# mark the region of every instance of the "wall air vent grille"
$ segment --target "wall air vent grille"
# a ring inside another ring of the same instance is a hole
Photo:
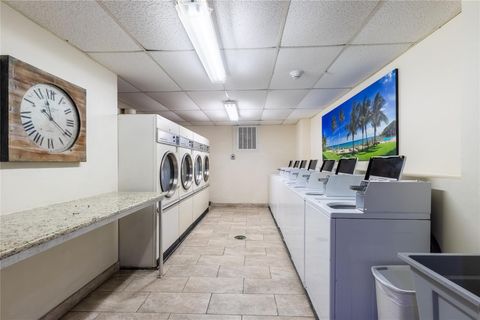
[[[238,127],[238,135],[237,133],[238,141],[237,139],[238,145],[238,149],[241,150],[256,150],[257,148],[257,128],[255,127]]]

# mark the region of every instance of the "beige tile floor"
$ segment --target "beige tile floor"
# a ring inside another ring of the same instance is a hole
[[[104,320],[108,319],[129,320],[163,319],[176,320],[313,320],[313,314],[303,289],[268,209],[262,208],[214,208],[203,219],[165,264],[166,275],[159,280],[155,271],[120,271],[76,306],[63,319],[78,320]],[[237,240],[232,237],[239,234],[247,236],[247,240]]]

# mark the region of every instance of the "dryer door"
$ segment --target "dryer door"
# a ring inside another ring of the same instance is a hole
[[[176,155],[172,152],[167,152],[163,157],[161,164],[160,171],[160,184],[162,192],[167,192],[166,197],[169,198],[174,194],[178,186],[178,165]]]
[[[186,190],[188,190],[191,186],[193,182],[193,162],[192,158],[190,154],[186,153],[183,157],[181,167],[181,179],[182,187]]]
[[[197,155],[195,159],[194,177],[195,183],[197,186],[200,185],[201,181],[203,177],[202,159],[200,155]]]
[[[203,177],[205,182],[207,182],[209,179],[209,157],[207,154],[204,158],[204,168]]]

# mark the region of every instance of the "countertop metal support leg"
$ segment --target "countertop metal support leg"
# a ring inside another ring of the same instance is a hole
[[[159,226],[157,232],[159,250],[159,254],[158,273],[158,278],[162,278],[164,274],[163,255],[163,251],[162,230],[162,207],[161,202],[158,202],[156,212],[157,212],[158,226]]]

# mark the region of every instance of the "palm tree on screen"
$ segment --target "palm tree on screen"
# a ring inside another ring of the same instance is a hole
[[[360,128],[362,132],[362,145],[364,145],[364,138],[366,135],[367,141],[367,147],[368,145],[367,127],[370,120],[370,109],[371,101],[366,96],[363,101],[363,102],[359,103],[359,122]]]
[[[374,130],[374,145],[376,142],[376,136],[377,128],[380,127],[383,122],[388,124],[388,118],[385,114],[384,112],[384,108],[383,108],[386,102],[382,95],[378,92],[375,96],[373,104],[371,110],[371,118],[370,122]]]
[[[335,116],[332,116],[331,123],[332,137],[334,132],[337,128],[337,121]]]
[[[355,135],[359,127],[359,113],[360,103],[356,102],[353,106],[350,113],[350,120],[346,127],[347,129],[347,140],[351,135],[352,139],[352,154],[355,153]]]

